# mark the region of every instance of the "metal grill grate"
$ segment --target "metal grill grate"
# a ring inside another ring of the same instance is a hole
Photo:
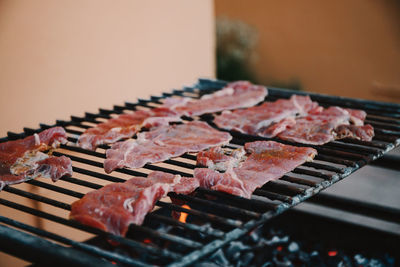
[[[311,98],[322,105],[334,105],[363,109],[368,113],[366,122],[374,126],[376,135],[372,142],[352,140],[343,140],[331,142],[323,146],[311,146],[318,150],[318,155],[313,162],[308,162],[276,181],[271,181],[255,191],[251,199],[246,199],[223,193],[202,188],[197,189],[196,194],[192,196],[169,193],[170,197],[187,203],[190,209],[171,203],[164,199],[156,203],[157,210],[147,215],[143,226],[132,225],[126,238],[113,235],[68,219],[70,203],[80,198],[88,191],[99,188],[108,183],[125,181],[130,175],[145,176],[151,171],[158,170],[190,177],[195,167],[196,154],[189,154],[157,164],[149,164],[138,170],[118,169],[110,175],[103,173],[103,162],[107,146],[103,145],[94,152],[82,149],[73,145],[84,130],[94,125],[124,112],[155,107],[161,104],[163,98],[171,96],[186,96],[197,98],[203,94],[213,92],[226,84],[222,81],[200,80],[196,87],[189,87],[146,100],[141,99],[136,103],[127,103],[123,106],[115,106],[112,110],[100,109],[98,114],[86,113],[84,117],[71,116],[71,121],[57,121],[56,125],[65,127],[70,143],[63,145],[53,154],[69,156],[73,162],[74,177],[60,179],[56,184],[44,179],[33,180],[23,184],[5,187],[0,194],[0,204],[24,214],[30,214],[42,219],[35,223],[0,216],[0,249],[6,252],[30,261],[38,261],[39,257],[53,263],[81,265],[107,265],[120,264],[130,266],[148,266],[155,264],[174,266],[186,266],[207,255],[231,241],[239,238],[258,226],[291,207],[309,198],[399,145],[400,141],[400,105],[314,94],[310,94]],[[120,244],[125,250],[112,249],[90,242],[84,242],[80,239],[58,230],[67,228],[76,231],[89,240],[111,240]],[[250,141],[268,139],[232,132],[233,139],[228,146],[236,148]],[[266,101],[272,101],[278,98],[289,98],[293,93],[300,94],[306,93],[270,88]],[[9,133],[2,141],[17,139],[53,126],[41,124],[38,130],[26,128],[22,134]],[[190,219],[185,224],[170,217],[171,211],[181,211],[189,214]],[[213,127],[212,115],[205,115],[195,119],[205,120]],[[50,230],[44,230],[39,224],[44,221]],[[280,142],[299,146],[302,145],[275,139]],[[63,202],[59,200],[61,196],[69,201]],[[190,121],[194,118],[183,118]]]

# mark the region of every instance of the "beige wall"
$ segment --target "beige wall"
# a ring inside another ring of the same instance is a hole
[[[23,126],[36,127],[40,121],[50,123],[57,119],[67,119],[69,115],[81,115],[85,111],[95,111],[100,107],[107,107],[165,91],[171,88],[193,83],[200,76],[212,77],[214,73],[214,27],[213,4],[212,0],[182,1],[184,0],[158,1],[55,1],[50,0],[26,1],[0,0],[0,136],[4,136],[7,130],[21,131]]]
[[[398,1],[353,0],[327,1],[313,0],[299,1],[249,0],[245,5],[239,0],[215,0],[216,14],[235,19],[239,19],[255,27],[259,33],[259,38],[257,50],[258,60],[254,66],[257,75],[262,83],[280,82],[287,83],[294,79],[298,79],[304,88],[311,91],[354,97],[374,99],[400,103],[400,5]]]
[[[125,101],[131,101],[187,84],[193,84],[198,77],[214,77],[214,25],[213,2],[209,0],[186,1],[182,0],[156,1],[62,1],[45,0],[29,1],[0,0],[0,137],[5,136],[8,130],[20,132],[23,126],[37,127],[40,122],[51,123],[58,119],[68,119],[70,115],[82,115],[86,111],[94,112],[100,107],[111,108],[113,104],[121,104]],[[0,214],[34,225],[40,224],[52,231],[77,236],[77,233],[46,221],[38,221],[25,214],[0,205]],[[27,263],[0,252],[0,266],[25,266]],[[37,205],[37,203],[16,197],[6,192],[0,192],[0,197],[20,201],[26,205]],[[70,203],[64,195],[58,195],[56,199]],[[24,190],[30,190],[27,184],[21,184],[16,187],[28,187]],[[61,210],[62,217],[68,218],[66,211]],[[49,212],[51,206],[39,206]]]

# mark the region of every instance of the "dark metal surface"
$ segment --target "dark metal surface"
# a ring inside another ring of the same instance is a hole
[[[71,121],[57,121],[56,125],[65,127],[70,143],[63,145],[53,154],[69,156],[73,162],[74,177],[62,179],[56,183],[43,179],[29,181],[29,189],[24,185],[7,186],[0,194],[0,204],[25,214],[31,214],[51,223],[81,231],[94,236],[117,243],[131,251],[129,255],[121,253],[117,250],[106,250],[93,244],[82,243],[62,232],[52,232],[20,222],[11,218],[0,217],[0,222],[50,240],[69,246],[74,250],[128,266],[147,266],[156,263],[161,265],[178,266],[186,266],[207,255],[231,241],[239,238],[253,229],[293,206],[309,198],[399,145],[400,139],[400,105],[355,99],[342,98],[280,89],[270,88],[266,101],[272,101],[278,98],[287,98],[294,94],[308,94],[322,105],[336,105],[366,110],[368,122],[375,127],[376,137],[370,142],[351,140],[334,141],[323,146],[313,146],[318,152],[314,162],[304,164],[278,180],[270,182],[255,191],[251,199],[245,199],[220,192],[199,188],[193,196],[182,195],[171,193],[170,197],[187,203],[192,209],[185,208],[163,200],[157,202],[156,207],[170,212],[164,213],[149,213],[143,226],[132,226],[126,238],[113,235],[68,219],[70,204],[92,189],[97,189],[110,182],[123,182],[131,176],[145,176],[153,169],[191,177],[195,164],[196,155],[187,154],[160,164],[149,164],[137,170],[119,169],[110,174],[104,174],[103,167],[106,145],[102,146],[94,152],[82,149],[74,145],[79,134],[94,125],[124,112],[155,107],[160,104],[162,99],[169,96],[187,96],[196,98],[220,88],[226,84],[222,81],[200,80],[196,87],[189,87],[146,100],[140,100],[136,103],[126,103],[122,106],[114,106],[113,110],[100,109],[98,114],[86,113],[84,117],[71,116]],[[275,140],[287,144],[301,146],[305,145],[274,139],[268,139],[232,132],[233,138],[229,146],[235,148],[247,142],[257,140]],[[386,218],[398,215],[397,210],[383,211],[378,207],[364,206],[360,203],[353,203],[348,209],[357,209]],[[41,124],[39,129],[24,128],[24,132],[20,134],[10,133],[2,141],[20,138],[53,126]],[[182,211],[188,213],[190,220],[185,224],[170,217],[171,211]],[[333,206],[344,206],[343,201],[321,197],[313,200]],[[24,253],[23,244],[16,242],[16,249],[7,252],[22,258]],[[207,121],[212,125],[212,115],[205,115],[195,119]],[[35,200],[44,208],[27,205],[25,200]],[[59,200],[60,194],[69,200],[65,202]],[[194,237],[201,233],[201,238]]]
[[[44,265],[49,266],[57,264],[57,266],[100,266],[108,267],[113,266],[111,263],[100,259],[96,257],[71,248],[66,248],[38,237],[21,232],[6,226],[0,225],[0,244],[0,248],[1,250],[11,254],[21,254],[20,257],[26,260],[31,261],[39,262]]]

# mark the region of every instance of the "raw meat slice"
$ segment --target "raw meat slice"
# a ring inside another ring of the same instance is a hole
[[[334,131],[338,126],[344,124],[348,124],[350,117],[349,112],[339,107],[330,107],[318,113],[310,114],[308,116],[296,119],[295,125],[289,126],[285,131],[281,132],[278,136],[280,139],[293,141],[295,142],[316,145],[321,145],[330,142],[336,138],[336,134]]]
[[[368,124],[363,126],[349,125],[340,125],[335,129],[336,135],[336,139],[351,138],[352,138],[364,141],[371,141],[374,135],[374,130],[372,126]]]
[[[219,147],[213,147],[206,151],[200,151],[197,155],[197,165],[200,166],[207,167],[214,170],[225,171],[230,168],[238,167],[240,161],[244,159],[245,152],[243,148],[240,148],[232,151],[230,150],[224,149],[218,146]]]
[[[115,183],[107,185],[97,190],[89,192],[83,198],[71,204],[71,209],[70,218],[90,226],[118,235],[125,236],[131,224],[141,225],[144,221],[145,217],[154,207],[155,203],[169,192],[173,192],[187,194],[193,192],[199,185],[198,181],[192,178],[188,178],[157,171],[149,174],[147,178],[143,177],[134,177],[123,183]]]
[[[6,185],[20,183],[38,177],[50,178],[54,181],[56,181],[64,175],[72,175],[72,167],[71,160],[64,156],[58,157],[50,156],[46,153],[41,152],[57,147],[61,143],[67,143],[67,136],[65,130],[61,127],[54,127],[43,131],[41,133],[18,140],[5,142],[0,144],[0,190]]]
[[[374,135],[373,127],[370,125],[363,126],[366,115],[365,111],[352,109],[343,109],[339,107],[333,106],[326,109],[314,109],[309,112],[308,116],[296,119],[294,124],[287,126],[285,130],[278,135],[279,139],[288,140],[300,143],[316,145],[321,145],[337,139],[348,138],[352,138],[366,141],[370,141]]]
[[[276,136],[280,133],[287,129],[289,127],[291,127],[295,125],[296,124],[296,120],[292,117],[288,117],[270,126],[265,129],[260,129],[257,134],[257,135],[268,138],[272,138]]]
[[[199,180],[200,186],[215,190],[221,191],[247,198],[250,198],[255,189],[262,186],[269,181],[278,179],[295,168],[307,161],[311,161],[317,153],[316,149],[305,147],[298,147],[287,145],[272,141],[258,141],[245,144],[245,151],[250,154],[238,167],[230,168],[224,173],[217,172],[211,169],[203,168],[196,168],[193,176]]]
[[[116,169],[121,167],[138,168],[142,167],[146,164],[164,161],[170,158],[179,156],[187,152],[197,152],[215,146],[225,145],[230,141],[232,137],[229,133],[216,130],[209,126],[206,122],[193,121],[185,124],[167,126],[163,126],[147,132],[139,133],[137,140],[128,140],[114,144],[111,149],[106,150],[106,159],[104,163],[105,172],[109,173]]]
[[[84,149],[95,150],[100,144],[110,144],[122,139],[131,137],[141,129],[144,127],[148,128],[156,126],[167,125],[171,122],[176,122],[181,121],[180,116],[175,112],[167,108],[160,107],[149,110],[137,110],[132,113],[122,114],[115,118],[111,119],[92,128],[87,129],[83,134],[81,134],[78,140],[78,145]]]
[[[246,81],[238,81],[236,82],[230,83],[222,89],[212,94],[204,95],[200,99],[182,98],[169,98],[165,100],[164,107],[170,108],[170,109],[175,111],[181,115],[192,116],[196,116],[204,114],[240,108],[251,107],[264,100],[267,95],[267,88],[259,85],[254,85]]]
[[[350,116],[350,120],[353,124],[357,126],[361,126],[365,124],[364,123],[366,116],[367,115],[365,111],[361,110],[351,109],[344,109],[349,112]]]
[[[289,99],[280,99],[274,102],[267,102],[255,107],[240,110],[230,111],[225,111],[220,115],[215,117],[214,122],[218,127],[229,130],[234,130],[239,132],[253,135],[257,135],[259,133],[263,136],[261,132],[273,124],[279,122],[284,119],[291,118],[301,115],[305,115],[309,110],[314,109],[319,106],[316,102],[312,102],[308,96],[302,96],[294,95]]]

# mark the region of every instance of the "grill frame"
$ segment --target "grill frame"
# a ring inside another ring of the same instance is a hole
[[[159,232],[148,226],[145,221],[144,226],[131,226],[135,230],[147,234],[153,238],[181,244],[191,249],[187,256],[169,250],[148,246],[144,243],[128,238],[118,237],[56,216],[3,199],[0,192],[0,204],[30,213],[34,215],[118,241],[138,251],[155,254],[160,253],[160,258],[169,259],[168,266],[186,266],[218,249],[229,242],[239,238],[258,226],[290,208],[307,199],[349,175],[370,162],[379,158],[400,144],[400,105],[394,104],[309,93],[268,87],[269,94],[266,100],[273,100],[277,98],[289,98],[292,94],[307,95],[322,105],[336,105],[363,109],[368,112],[367,121],[373,125],[377,133],[377,139],[383,142],[364,142],[353,140],[335,141],[323,146],[312,146],[320,152],[316,159],[345,166],[341,168],[316,162],[304,164],[295,170],[293,175],[285,175],[281,181],[268,183],[260,189],[256,190],[255,195],[266,197],[274,201],[263,201],[258,198],[250,200],[243,199],[223,193],[200,188],[196,196],[184,196],[170,193],[171,197],[189,201],[193,206],[200,205],[210,206],[208,212],[196,208],[188,210],[172,204],[160,201],[156,205],[169,210],[183,211],[222,226],[203,229],[199,225],[188,223],[183,225],[151,212],[146,220],[157,219],[188,231],[202,231],[212,240],[204,244],[182,237]],[[113,110],[100,109],[98,114],[86,113],[84,117],[71,116],[71,121],[57,121],[55,125],[41,124],[39,129],[24,128],[24,132],[20,134],[9,132],[8,137],[0,139],[0,142],[24,137],[53,126],[89,128],[86,123],[98,123],[100,118],[107,119],[112,114],[119,114],[127,110],[150,107],[161,99],[170,96],[181,96],[194,93],[198,88],[199,92],[197,97],[221,88],[227,82],[214,80],[200,79],[197,85],[166,93],[159,97],[152,96],[149,100],[139,99],[137,103],[127,103],[123,106],[114,106]],[[0,223],[24,230],[70,246],[62,248],[77,256],[85,252],[89,259],[95,255],[132,266],[150,266],[146,262],[109,251],[104,251],[93,245],[78,242],[44,230],[24,224],[6,217],[0,216]],[[4,191],[54,206],[65,210],[69,210],[69,204],[19,189],[13,186],[7,186]],[[83,197],[82,193],[38,180],[31,180],[29,184],[75,197]],[[234,138],[231,142],[234,147],[254,140],[275,140],[280,142],[300,146],[304,145],[276,139],[269,139],[230,132]],[[124,179],[74,166],[74,172],[113,182],[125,181]],[[101,159],[105,157],[104,153],[94,152],[63,144],[62,149]],[[61,179],[70,183],[95,189],[102,186],[98,184],[73,177]],[[102,168],[102,164],[96,161],[67,154],[75,162],[86,164]],[[144,167],[148,170],[160,170],[187,176],[187,173],[151,164]],[[181,168],[193,169],[193,164],[172,159],[165,162]],[[219,204],[204,197],[210,195],[227,200],[229,205]],[[142,176],[146,173],[134,170],[120,169],[119,173]],[[11,254],[30,260],[24,253],[23,249],[14,249]],[[215,126],[211,122],[212,116],[205,115],[198,118]],[[10,228],[5,231],[5,236],[12,238],[16,231]],[[44,247],[54,251],[59,244],[47,243]],[[226,209],[233,216],[219,216],[219,211]],[[322,180],[318,183],[306,178],[299,178],[298,174]],[[22,239],[15,238],[16,247],[25,245]],[[260,206],[265,212],[254,211],[251,205]],[[182,158],[194,161],[194,156],[185,154]],[[77,130],[67,129],[68,134],[80,134]],[[83,265],[79,256],[74,264],[78,266]],[[69,142],[77,139],[69,136]],[[61,254],[59,261],[63,264]],[[62,155],[59,151],[54,155]],[[42,249],[43,254],[48,250]],[[243,220],[233,218],[247,218]],[[104,149],[108,146],[100,146]]]

